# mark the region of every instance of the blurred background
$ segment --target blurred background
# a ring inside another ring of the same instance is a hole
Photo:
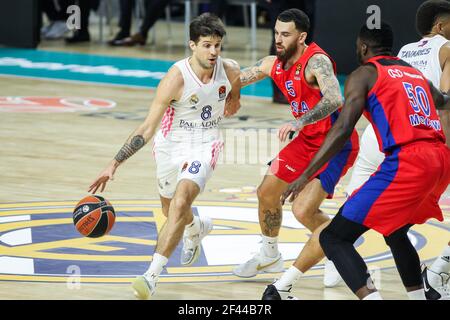
[[[272,32],[277,15],[285,9],[295,7],[304,10],[311,19],[311,30],[307,41],[315,41],[333,57],[337,63],[339,73],[344,75],[350,73],[356,66],[354,39],[360,27],[371,16],[366,11],[371,4],[380,7],[381,19],[390,23],[393,27],[395,34],[395,51],[404,44],[418,39],[414,24],[416,10],[423,0],[285,0],[261,0],[257,1],[243,0],[206,1],[202,0],[183,1],[173,0],[17,0],[15,1],[1,1],[0,6],[0,45],[7,47],[102,54],[153,59],[155,55],[164,60],[177,60],[187,53],[188,27],[190,19],[204,12],[212,12],[221,17],[227,26],[228,36],[224,43],[224,56],[233,58],[245,66],[270,53],[274,54]],[[66,9],[76,4],[80,10],[80,19],[75,21],[70,17],[73,12]],[[79,29],[72,31],[67,28],[67,22],[77,22]],[[283,101],[282,97],[275,97],[275,102],[279,99]],[[133,48],[133,50],[125,50],[120,48]]]

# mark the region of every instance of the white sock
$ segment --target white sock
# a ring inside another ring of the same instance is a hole
[[[164,267],[168,262],[168,258],[165,257],[157,253],[156,252],[153,256],[153,259],[146,273],[146,274],[150,274],[155,273],[158,277],[162,271]]]
[[[426,300],[424,288],[408,292],[407,293],[407,294],[410,300]]]
[[[433,263],[430,267],[429,269],[438,274],[443,272],[448,273],[450,272],[450,246],[447,246],[442,253]]]
[[[288,270],[285,271],[281,278],[274,283],[274,286],[279,290],[287,291],[288,290],[298,281],[303,274],[302,272],[298,270],[295,266],[291,266]]]
[[[273,258],[277,256],[279,252],[278,249],[278,237],[267,237],[269,236],[262,235],[262,244],[263,252],[264,252],[266,256]]]
[[[383,300],[379,292],[377,291],[375,292],[374,292],[368,295],[361,300]]]
[[[185,226],[185,234],[189,237],[198,234],[200,231],[200,219],[198,216],[194,216],[193,219],[192,223]]]

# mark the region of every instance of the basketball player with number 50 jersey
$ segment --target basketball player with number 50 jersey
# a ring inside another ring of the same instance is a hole
[[[422,37],[419,41],[403,45],[397,56],[422,72],[425,77],[432,82],[434,86],[444,92],[450,89],[450,2],[443,0],[433,0],[424,2],[418,9],[416,16],[416,27],[418,32]],[[380,151],[373,127],[369,123],[361,138],[361,147],[346,191],[349,196],[366,181],[377,169],[384,159],[384,154]],[[431,265],[423,270],[424,285],[429,288],[426,292],[426,297],[431,300],[440,299],[450,299],[450,289],[447,282],[450,277],[450,241],[440,255]],[[446,110],[439,110],[442,128],[446,136],[448,146],[450,146],[450,112]],[[449,191],[447,188],[447,196]]]
[[[375,300],[382,298],[374,285],[364,261],[354,247],[356,240],[371,228],[383,235],[386,243],[390,248],[400,276],[410,299],[425,299],[419,257],[407,234],[409,229],[416,224],[422,224],[432,218],[442,221],[443,215],[438,203],[440,197],[450,182],[450,150],[445,143],[445,138],[436,109],[450,110],[449,96],[440,93],[425,77],[421,72],[399,58],[392,56],[393,36],[392,27],[382,22],[379,29],[370,29],[365,25],[361,28],[357,41],[357,55],[361,65],[347,79],[345,90],[345,104],[339,117],[321,147],[303,175],[290,186],[283,198],[303,189],[311,175],[343,147],[363,112],[373,126],[379,146],[385,157],[378,169],[362,186],[353,192],[330,223],[319,234],[315,233],[308,242],[318,240],[326,256],[333,261],[345,282],[358,298]]]

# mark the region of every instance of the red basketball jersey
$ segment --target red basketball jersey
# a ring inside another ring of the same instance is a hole
[[[289,101],[292,114],[297,119],[301,118],[304,114],[315,107],[322,97],[321,91],[307,83],[304,72],[306,66],[310,58],[316,54],[323,54],[329,57],[333,64],[334,71],[336,74],[336,65],[329,55],[316,44],[312,42],[305,50],[301,57],[287,70],[283,70],[283,63],[277,58],[271,70],[271,77],[278,87]],[[331,115],[313,124],[305,126],[300,132],[300,135],[307,137],[309,142],[315,145],[320,146],[334,122],[340,113],[336,111]]]
[[[422,73],[397,57],[387,56],[376,56],[367,61],[377,68],[378,76],[373,88],[368,92],[365,115],[373,125],[381,151],[390,151],[396,147],[406,145],[418,141],[441,141],[445,143],[445,138],[428,83]]]

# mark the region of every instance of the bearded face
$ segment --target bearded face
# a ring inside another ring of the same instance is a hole
[[[274,32],[275,38],[276,54],[278,58],[284,63],[286,62],[296,54],[300,48],[298,47],[305,43],[303,38],[306,38],[306,32],[301,32],[296,29],[296,25],[293,21],[289,22],[283,22],[277,19]]]
[[[283,62],[284,63],[290,59],[296,52],[297,50],[297,42],[295,41],[296,42],[292,43],[286,47],[286,48],[281,45],[277,44],[277,50],[276,54],[279,60]]]

